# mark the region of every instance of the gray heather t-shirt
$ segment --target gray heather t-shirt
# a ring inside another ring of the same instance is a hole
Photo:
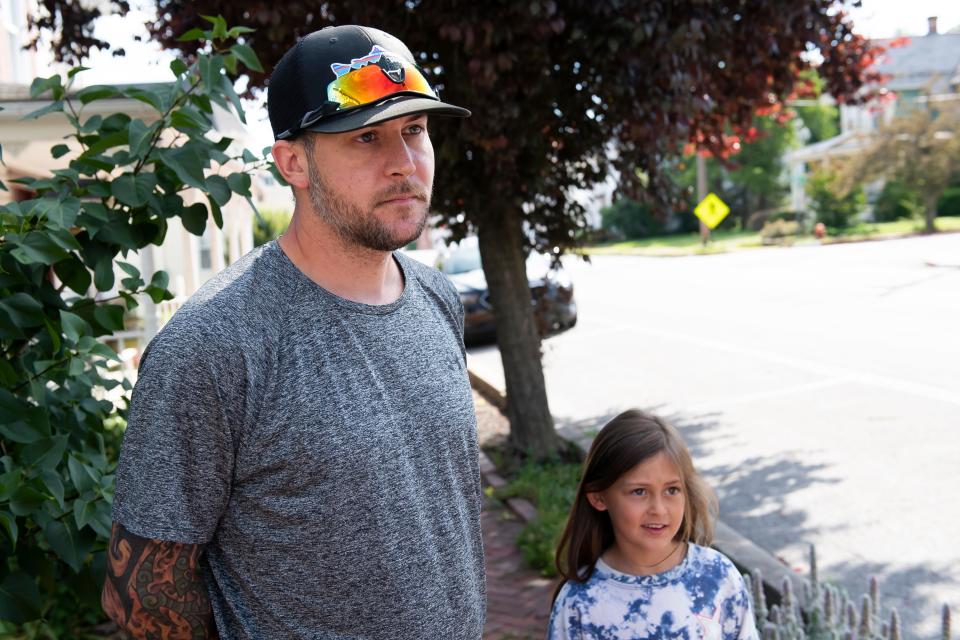
[[[400,639],[481,638],[485,607],[484,567],[480,525],[480,491],[475,419],[462,342],[463,311],[454,287],[443,275],[398,253],[395,257],[406,279],[403,294],[395,303],[375,307],[346,300],[323,290],[297,269],[273,242],[245,256],[198,291],[149,345],[140,366],[118,469],[113,518],[141,537],[206,544],[208,588],[221,638]]]

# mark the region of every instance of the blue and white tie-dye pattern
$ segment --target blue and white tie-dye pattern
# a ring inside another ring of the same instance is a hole
[[[662,640],[671,639],[694,640],[754,640],[758,638],[750,598],[740,574],[725,556],[710,548],[689,544],[685,559],[677,566],[665,572],[648,576],[635,576],[616,571],[600,559],[592,576],[586,583],[566,582],[553,606],[547,640],[626,640],[639,639]]]

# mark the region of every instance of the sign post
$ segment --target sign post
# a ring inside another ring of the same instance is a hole
[[[694,214],[701,220],[701,229],[705,228],[711,230],[715,228],[727,215],[731,209],[717,196],[711,192],[704,197],[694,210]],[[704,239],[704,246],[709,236],[709,230],[702,236]]]

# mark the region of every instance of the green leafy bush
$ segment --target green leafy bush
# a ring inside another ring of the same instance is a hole
[[[234,194],[250,198],[248,171],[266,164],[247,150],[231,155],[231,140],[213,132],[213,105],[243,113],[231,79],[241,66],[261,68],[248,46],[232,42],[249,29],[228,29],[222,18],[215,18],[210,31],[193,30],[184,37],[210,41],[190,67],[179,59],[170,64],[175,79],[168,84],[137,87],[93,86],[74,92],[73,81],[83,68],[32,82],[31,95],[36,98],[49,94],[51,102],[26,118],[61,112],[73,128],[72,138],[78,154],[48,178],[15,180],[35,196],[0,206],[0,365],[0,431],[3,435],[0,478],[0,633],[42,637],[82,637],[84,627],[103,618],[98,599],[105,569],[105,550],[110,530],[115,468],[131,384],[107,371],[117,356],[101,339],[125,328],[125,318],[144,294],[156,302],[171,299],[166,272],[144,274],[123,259],[131,251],[162,243],[170,220],[178,217],[188,231],[201,236],[210,217],[222,227],[222,208]],[[86,115],[86,105],[112,98],[136,99],[150,106],[156,117],[146,121],[124,114]],[[191,187],[206,195],[206,203],[186,204],[181,194]],[[54,159],[67,155],[71,148],[61,143],[50,149]],[[105,398],[111,390],[123,391],[117,404]]]
[[[829,229],[836,231],[844,230],[852,225],[857,215],[863,210],[865,203],[865,197],[862,187],[858,186],[845,195],[840,195],[835,184],[836,180],[834,176],[825,172],[820,172],[813,175],[808,182],[807,188],[811,201],[811,207],[815,214],[817,221],[821,222]]]
[[[495,497],[502,499],[521,497],[527,499],[537,507],[539,517],[522,528],[517,541],[526,562],[545,576],[557,576],[554,560],[555,550],[571,509],[581,470],[581,464],[557,461],[549,463],[526,462],[512,477],[506,486],[495,492]]]
[[[282,210],[273,210],[261,209],[255,218],[253,231],[254,239],[254,246],[259,246],[278,238],[286,229],[289,224],[292,215],[290,212]]]
[[[614,236],[624,239],[638,239],[662,234],[664,230],[663,222],[656,217],[649,205],[630,199],[621,199],[609,206],[605,207],[601,210],[602,227]]]
[[[885,222],[906,218],[923,217],[923,202],[919,195],[903,183],[896,180],[891,180],[886,182],[875,204],[874,211],[874,217],[877,222]]]
[[[950,187],[944,191],[938,200],[937,206],[938,216],[960,216],[960,187]]]

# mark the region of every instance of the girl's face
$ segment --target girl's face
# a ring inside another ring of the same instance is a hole
[[[676,546],[676,538],[682,523],[685,506],[685,489],[677,466],[665,452],[660,452],[626,472],[609,488],[601,492],[587,493],[587,499],[595,509],[609,513],[615,537],[613,552],[618,560],[634,573],[651,573],[664,571],[677,563],[682,554],[671,556],[672,561],[645,571],[640,570],[643,566],[661,562]]]

